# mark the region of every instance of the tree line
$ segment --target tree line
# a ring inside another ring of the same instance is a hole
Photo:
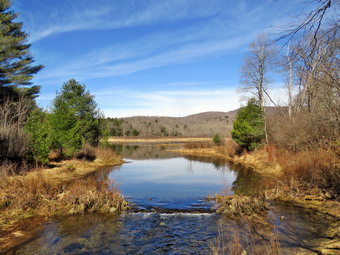
[[[71,157],[86,144],[96,146],[104,132],[102,117],[94,98],[87,90],[85,86],[73,79],[65,82],[53,101],[52,106],[48,111],[38,107],[35,99],[39,94],[40,86],[33,85],[32,78],[44,67],[40,65],[34,65],[35,61],[29,50],[31,45],[27,43],[28,35],[22,29],[22,23],[14,21],[18,15],[11,10],[11,0],[0,0],[0,127],[0,164],[8,161],[15,162],[20,166],[24,163],[47,163],[49,154],[53,150],[60,157]]]
[[[266,35],[260,34],[255,41],[250,44],[241,71],[241,91],[252,95],[246,106],[240,109],[234,124],[232,136],[242,147],[252,150],[262,143],[273,143],[281,147],[294,151],[325,146],[335,146],[339,138],[340,122],[339,45],[339,20],[326,12],[339,12],[339,1],[314,1],[318,6],[306,15],[302,23],[293,25],[278,38],[271,40]],[[281,75],[285,81],[286,106],[282,106],[271,97],[269,90],[271,79],[270,74],[275,73]],[[269,103],[277,107],[282,111],[273,116],[267,116],[265,105]]]

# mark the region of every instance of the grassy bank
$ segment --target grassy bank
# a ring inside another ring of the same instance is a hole
[[[266,188],[254,196],[249,197],[241,195],[219,195],[214,198],[219,205],[217,211],[230,217],[242,218],[265,227],[264,221],[261,219],[261,215],[267,215],[268,204],[266,201],[271,200],[284,201],[302,207],[312,209],[322,217],[330,217],[333,222],[330,226],[326,234],[330,241],[320,244],[319,251],[322,254],[337,254],[340,248],[340,199],[339,195],[340,185],[340,163],[337,150],[331,149],[321,149],[310,151],[291,152],[277,149],[273,146],[265,146],[252,152],[244,152],[240,155],[236,154],[237,150],[231,140],[226,139],[221,146],[217,146],[210,142],[195,143],[186,145],[177,151],[183,154],[195,156],[224,158],[240,165],[251,168],[262,176],[261,180]],[[215,250],[220,247],[216,245],[214,254],[223,254]]]
[[[236,152],[234,144],[227,140],[223,145],[217,146],[212,143],[193,143],[175,151],[187,155],[206,157],[217,157],[227,159],[235,163],[252,169],[266,178],[262,179],[268,183],[266,193],[267,197],[280,200],[294,202],[307,207],[338,217],[340,217],[340,203],[338,202],[339,196],[340,170],[340,163],[336,152],[329,150],[325,150],[298,152],[294,153],[275,149],[275,147],[269,146],[257,150],[253,152],[246,152],[239,156],[234,153]]]
[[[195,142],[206,142],[211,140],[211,138],[207,137],[110,137],[107,142],[114,143],[176,143]]]
[[[119,165],[123,163],[122,159],[114,155],[111,150],[105,149],[97,149],[96,154],[96,159],[92,161],[81,160],[77,159],[63,161],[51,164],[49,168],[37,169],[20,176],[2,176],[0,184],[0,251],[4,251],[21,243],[31,238],[34,234],[50,217],[58,215],[64,215],[96,211],[105,212],[116,213],[125,209],[127,205],[114,183],[110,183],[108,179],[96,178],[93,175],[101,168],[111,166]],[[11,166],[7,165],[2,167],[2,173]]]

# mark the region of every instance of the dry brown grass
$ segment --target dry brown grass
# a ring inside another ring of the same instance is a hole
[[[120,159],[111,148],[101,147],[99,147],[95,149],[95,153],[96,159],[97,161],[102,162],[108,163],[114,161],[116,161]]]
[[[228,138],[224,138],[222,144],[220,145],[215,145],[212,141],[212,139],[208,140],[209,141],[192,142],[184,144],[183,148],[179,149],[172,150],[170,151],[178,152],[182,154],[192,156],[209,157],[213,157],[225,159],[230,159],[234,157],[236,153],[238,153],[239,148],[238,146],[232,139]]]
[[[303,151],[294,153],[286,151],[278,151],[276,155],[277,161],[282,167],[282,175],[273,189],[267,191],[267,196],[273,199],[277,199],[296,203],[301,206],[311,208],[319,211],[323,213],[329,214],[339,218],[340,216],[340,162],[336,152],[332,150],[328,150],[318,149],[320,150],[308,151]]]
[[[0,179],[3,179],[10,175],[11,175],[15,174],[16,170],[15,170],[17,166],[15,163],[7,161],[3,161],[0,165]]]
[[[183,147],[186,149],[196,149],[211,148],[215,145],[214,144],[211,139],[210,140],[206,140],[191,142],[185,143]]]
[[[265,227],[249,222],[245,222],[245,224],[234,226],[230,228],[220,227],[218,236],[215,240],[215,242],[210,245],[210,254],[215,255],[222,255],[226,254],[231,255],[243,255],[247,254],[264,255],[278,255],[282,254],[282,250],[280,246],[278,235],[276,229],[271,226],[266,225]]]
[[[64,211],[70,214],[98,211],[112,213],[117,212],[121,212],[125,208],[127,204],[114,183],[107,180],[103,181],[99,181],[92,177],[77,181],[71,184],[66,193],[62,194],[61,198],[61,202],[64,206]]]
[[[232,158],[232,162],[251,168],[262,175],[274,177],[281,176],[282,172],[281,164],[278,164],[276,156],[277,155],[276,150],[274,146],[265,146],[252,152],[245,151],[239,156]]]
[[[233,139],[229,138],[225,138],[223,143],[221,146],[217,146],[215,149],[221,154],[225,155],[230,158],[232,158],[239,153],[240,149],[240,148],[236,142]]]
[[[194,142],[209,141],[212,139],[208,137],[154,137],[150,138],[144,137],[146,138],[140,137],[110,137],[107,142],[114,143],[163,143],[169,143],[174,142],[178,143],[187,142]]]
[[[218,204],[217,212],[218,212],[229,217],[237,217],[235,218],[258,215],[259,216],[263,215],[263,213],[267,212],[269,208],[269,204],[264,196],[264,195],[245,196],[239,195],[217,195],[214,199]]]
[[[25,175],[18,176],[5,176],[1,178],[0,185],[0,251],[13,245],[17,244],[19,236],[24,242],[26,234],[20,234],[27,224],[27,220],[39,217],[44,220],[51,216],[58,214],[64,215],[76,213],[98,211],[115,213],[125,209],[127,204],[115,186],[106,181],[99,181],[90,175],[95,172],[100,168],[107,166],[111,166],[123,163],[121,159],[105,151],[93,162],[74,160],[69,160],[55,163],[53,168],[45,169],[39,169],[29,172]]]
[[[340,186],[340,161],[338,156],[334,151],[319,149],[320,150],[296,152],[298,153],[292,153],[285,151],[280,152],[277,157],[278,162],[282,167],[284,174],[284,180],[290,187],[298,192],[299,186],[304,186],[309,189],[318,188],[325,192],[328,192],[329,198],[339,198]]]

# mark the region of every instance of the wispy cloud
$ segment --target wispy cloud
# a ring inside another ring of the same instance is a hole
[[[229,79],[221,72],[216,76],[220,64],[231,67],[234,72],[232,80],[237,78],[237,67],[247,44],[253,40],[258,33],[266,31],[272,26],[286,22],[287,17],[293,6],[284,1],[268,0],[264,1],[242,0],[131,0],[60,0],[56,1],[36,0],[14,0],[15,11],[21,12],[19,19],[24,22],[24,30],[30,33],[30,42],[34,42],[32,50],[38,62],[47,66],[37,77],[35,81],[43,86],[40,102],[47,103],[53,91],[59,89],[62,83],[72,77],[88,85],[101,87],[101,91],[94,91],[101,106],[107,116],[156,115],[182,116],[203,111],[227,111],[237,108],[239,96],[234,90],[225,89],[223,82],[202,82],[211,79]],[[178,75],[185,66],[189,69],[188,76],[183,70],[183,82],[172,82],[178,77],[161,77],[164,72],[175,70]],[[234,80],[225,87],[237,86],[238,80]],[[126,90],[120,90],[123,86],[116,85],[121,81],[126,85]],[[195,78],[189,75],[195,68]],[[204,80],[199,82],[187,82],[191,80]],[[144,86],[144,91],[138,89]],[[108,90],[103,89],[104,85]]]
[[[153,25],[158,25],[170,22],[174,23],[186,20],[199,19],[189,25],[182,25],[179,29],[155,30],[140,37],[136,36],[126,41],[110,42],[106,45],[97,44],[95,48],[73,58],[68,55],[63,56],[62,51],[58,55],[59,61],[63,61],[62,65],[50,65],[39,75],[40,79],[75,77],[79,79],[89,79],[125,75],[153,68],[170,65],[194,62],[227,53],[234,49],[243,47],[251,41],[257,33],[267,29],[269,23],[273,21],[280,10],[272,8],[270,13],[266,13],[267,24],[264,23],[264,17],[261,13],[273,6],[272,1],[257,3],[241,1],[213,0],[209,1],[197,0],[172,0],[162,1],[154,0],[138,1],[130,0],[113,2],[105,0],[100,0],[95,2],[88,0],[54,2],[50,7],[44,6],[43,0],[33,0],[39,2],[42,6],[41,11],[32,18],[29,14],[27,20],[31,23],[27,26],[31,32],[31,41],[36,41],[54,34],[80,30],[91,30],[125,28],[130,26]],[[47,61],[52,57],[48,56]]]
[[[142,115],[157,116],[185,116],[196,113],[207,111],[229,111],[239,107],[239,96],[235,89],[217,89],[213,90],[205,89],[187,91],[189,90],[165,91],[160,91],[149,93],[144,93],[141,91],[130,92],[128,93],[116,92],[112,94],[100,95],[96,95],[96,97],[101,103],[101,107],[106,117],[121,117]]]
[[[75,76],[81,79],[85,79],[109,77],[120,75],[125,75],[153,68],[177,64],[181,64],[204,60],[204,59],[222,55],[239,48],[249,43],[253,37],[253,33],[247,35],[231,39],[225,39],[213,41],[202,40],[197,42],[196,40],[186,42],[175,47],[166,47],[159,50],[159,40],[152,41],[150,45],[144,45],[137,48],[132,45],[119,46],[117,51],[122,53],[116,55],[112,54],[113,49],[109,48],[105,50],[99,50],[98,55],[93,52],[80,58],[80,60],[58,68],[53,70],[48,70],[39,77],[47,79],[58,77],[66,77]],[[155,44],[154,50],[151,45]],[[171,33],[168,39],[171,40]],[[140,40],[144,41],[145,39]]]
[[[49,2],[48,5],[43,0],[27,0],[26,4],[32,1],[32,5],[40,7],[40,13],[36,13],[34,18],[31,16],[24,21],[28,23],[30,35],[30,41],[34,42],[52,35],[73,31],[82,30],[96,30],[115,29],[128,27],[171,22],[196,18],[202,18],[211,16],[215,14],[219,11],[221,1],[217,0],[210,0],[209,2],[201,0],[171,0],[163,1],[153,0],[137,1],[133,0],[117,1],[113,1],[99,0],[95,1],[89,0],[65,1],[61,2],[57,1],[53,3]],[[16,8],[23,9],[23,6],[18,4]]]

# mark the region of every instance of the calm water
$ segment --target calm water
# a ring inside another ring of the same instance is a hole
[[[109,174],[109,178],[113,180],[118,184],[120,191],[124,194],[125,198],[134,203],[138,209],[145,210],[157,209],[170,210],[187,210],[191,211],[195,210],[210,211],[212,204],[207,202],[205,198],[209,195],[220,193],[223,189],[230,190],[237,176],[236,172],[232,171],[227,168],[217,169],[210,163],[190,161],[184,158],[174,158],[170,159],[134,160],[113,171]]]
[[[207,196],[222,192],[251,193],[259,187],[259,178],[247,169],[237,169],[223,162],[204,158],[186,158],[174,153],[167,151],[167,147],[158,145],[130,146],[121,146],[115,145],[114,148],[129,162],[117,168],[101,172],[101,178],[109,178],[114,180],[127,200],[132,204],[133,208],[128,212],[119,216],[96,214],[90,214],[74,216],[53,220],[46,225],[40,235],[30,242],[11,251],[12,254],[209,254],[209,244],[214,241],[221,229],[230,237],[240,224],[213,213],[210,208],[214,205],[206,200]],[[320,240],[324,240],[323,232],[326,228],[325,224],[320,224],[320,218],[316,217],[313,212],[290,206],[275,204],[268,217],[275,224],[285,254],[292,254],[297,246],[309,250],[316,246]],[[285,221],[278,220],[281,215],[286,217]]]

